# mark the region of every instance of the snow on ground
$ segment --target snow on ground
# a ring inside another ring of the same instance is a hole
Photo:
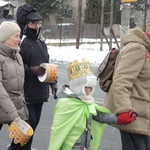
[[[107,44],[103,44],[103,51],[100,51],[100,43],[97,41],[96,40],[94,44],[88,44],[94,41],[89,39],[88,40],[86,43],[82,44],[80,44],[79,49],[76,49],[75,45],[73,46],[60,46],[62,47],[56,46],[48,46],[48,48],[50,56],[50,61],[52,62],[57,61],[65,63],[74,61],[75,59],[80,60],[83,58],[87,59],[92,65],[98,65],[102,62],[109,50],[109,48]],[[48,40],[45,42],[50,43],[59,43],[59,40]],[[61,42],[68,42],[68,43],[72,41],[73,40],[65,40]],[[114,44],[111,46],[117,48],[116,44]]]

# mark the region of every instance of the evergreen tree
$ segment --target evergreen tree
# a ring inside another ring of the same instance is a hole
[[[121,1],[115,0],[114,1],[114,13],[113,17],[114,15],[113,22],[115,24],[121,24],[121,12],[120,7]]]
[[[85,19],[84,22],[90,24],[96,24],[96,23],[100,24],[101,22],[101,10],[102,0],[101,1],[99,0],[87,0],[86,3],[85,15]],[[110,3],[111,5],[111,0],[105,0],[104,11],[104,26],[109,26],[110,22],[110,14],[111,8]],[[119,0],[114,0],[114,16],[113,14],[114,18],[113,19],[115,24],[120,24],[121,20],[121,12],[119,8],[120,2],[117,1]]]
[[[36,8],[39,13],[41,14],[43,18],[49,18],[49,15],[52,14],[57,13],[60,8],[61,3],[60,2],[59,0],[26,0],[26,4],[27,3],[31,5]]]
[[[131,13],[130,23],[130,27],[132,28],[136,26],[135,20],[138,20],[136,19],[143,17],[141,18],[145,17],[142,15],[144,15],[145,7],[145,0],[138,0],[137,2],[131,3],[132,7],[131,5],[131,11],[132,15]],[[150,4],[146,4],[148,5],[146,6],[148,10],[150,8]],[[140,13],[137,13],[138,12]]]
[[[85,15],[85,19],[84,21],[85,23],[94,24],[98,23],[99,25],[101,22],[101,10],[102,0],[87,0],[86,3]],[[114,1],[114,5],[113,24],[121,24],[121,11],[120,9],[121,1],[115,0]],[[109,26],[110,20],[110,15],[111,7],[110,9],[111,0],[105,0],[104,13],[104,25],[105,27]],[[145,0],[138,0],[137,2],[131,3],[131,12],[137,11],[144,12],[145,10]],[[134,17],[131,17],[130,20],[130,25],[131,27],[135,27],[136,25],[134,21]],[[148,3],[147,6],[148,10],[150,7],[150,6]]]
[[[133,5],[133,9],[136,9],[138,11],[144,11],[145,9],[145,0],[137,0],[137,2],[131,4]],[[150,5],[148,4],[147,3],[147,8],[150,8]]]
[[[100,23],[100,18],[101,6],[101,2],[98,0],[87,0],[86,5],[85,14],[85,18],[84,22],[88,24],[93,24]]]

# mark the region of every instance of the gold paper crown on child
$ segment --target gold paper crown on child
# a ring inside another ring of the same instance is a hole
[[[72,64],[68,63],[67,65],[67,69],[69,80],[74,80],[76,78],[90,74],[93,74],[92,71],[90,63],[88,61],[87,62],[85,58],[82,58],[82,62],[77,62],[79,61],[75,60],[74,61]]]

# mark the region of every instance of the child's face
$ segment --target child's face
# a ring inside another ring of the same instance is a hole
[[[90,95],[90,94],[92,90],[92,88],[90,87],[85,87],[85,91],[86,95]]]

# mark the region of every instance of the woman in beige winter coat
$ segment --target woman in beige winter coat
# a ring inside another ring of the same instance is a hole
[[[120,130],[122,143],[122,150],[150,150],[150,54],[149,56],[150,50],[150,39],[148,38],[149,34],[146,35],[142,30],[138,28],[134,28],[129,30],[122,38],[123,47],[120,51],[117,58],[115,66],[115,70],[113,78],[113,82],[107,94],[104,102],[104,106],[108,108],[112,113],[124,115],[133,110],[139,114],[136,120],[130,124],[126,125],[119,126],[115,126]]]
[[[1,130],[3,124],[10,124],[15,118],[19,117],[24,120],[28,120],[28,113],[24,98],[23,90],[24,80],[24,68],[23,64],[22,59],[19,53],[19,47],[18,45],[20,41],[20,30],[19,26],[15,23],[10,21],[4,21],[0,26],[0,128]]]

